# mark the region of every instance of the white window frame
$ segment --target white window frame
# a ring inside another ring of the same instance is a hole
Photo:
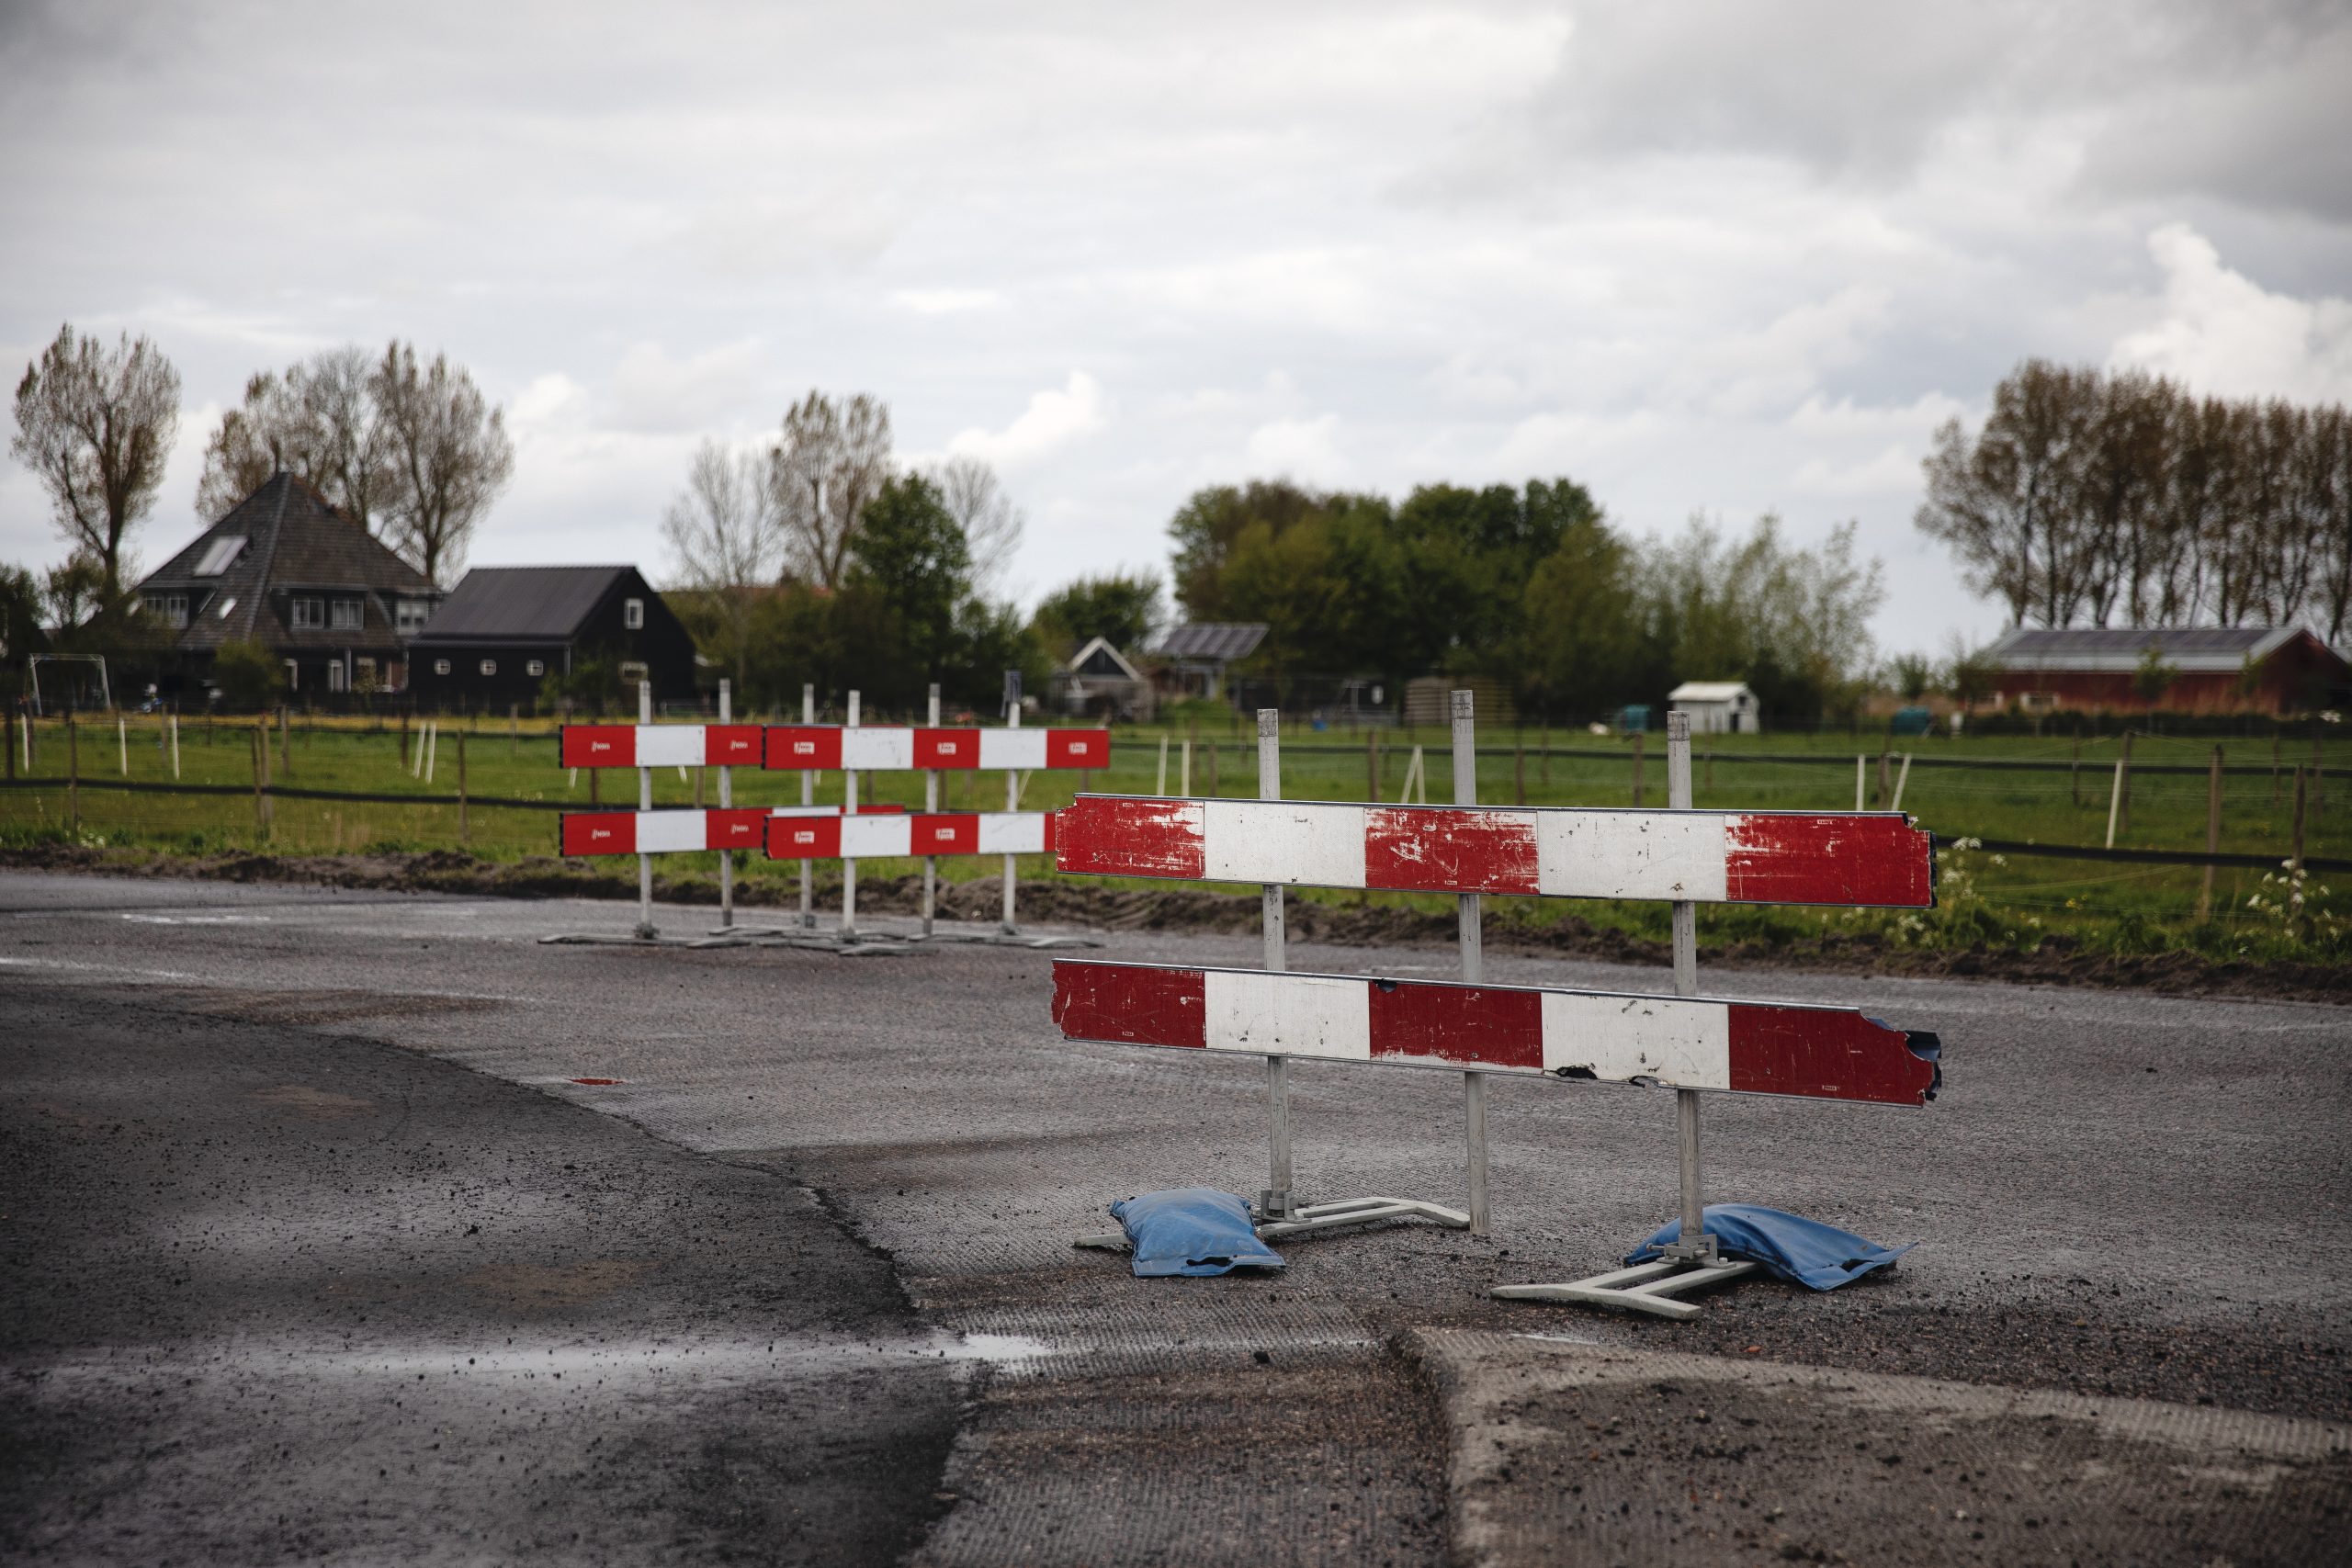
[[[346,669],[344,661],[339,659],[328,664],[328,689],[331,694],[339,694],[347,691],[349,686]]]
[[[159,593],[147,595],[144,606],[147,612],[155,615],[165,625],[175,628],[185,628],[189,623],[189,596],[184,593]]]
[[[437,676],[448,676],[451,672],[451,661],[447,659],[435,659],[433,665],[434,673]]]
[[[299,689],[300,664],[296,660],[288,658],[282,660],[286,671],[286,683],[288,691],[291,693]]]
[[[289,625],[292,629],[324,629],[326,626],[326,602],[322,597],[314,595],[298,595],[291,598],[289,604]]]
[[[544,676],[546,672],[546,665],[544,660],[535,659],[528,660],[526,667],[527,675],[535,678]]]
[[[355,630],[364,628],[365,621],[364,600],[352,597],[337,597],[330,602],[328,625],[332,630]]]
[[[413,636],[421,631],[431,616],[434,606],[429,601],[402,597],[396,602],[395,617],[395,633],[401,637]]]
[[[498,664],[494,659],[484,659],[480,660],[478,668],[480,675],[486,678],[495,677],[498,671]]]
[[[634,630],[642,629],[645,622],[645,604],[643,600],[639,598],[628,598],[624,601],[624,626],[626,629]]]

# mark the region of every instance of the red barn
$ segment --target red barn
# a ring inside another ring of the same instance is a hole
[[[2128,711],[2296,713],[2344,705],[2352,681],[2352,663],[2306,629],[2290,627],[2015,628],[1996,639],[1985,652],[1996,671],[1994,705],[2045,711],[2059,709]],[[2139,691],[2139,674],[2151,649],[2173,674],[2162,692],[2152,698]]]

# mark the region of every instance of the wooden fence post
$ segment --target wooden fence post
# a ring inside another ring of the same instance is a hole
[[[469,823],[468,799],[468,762],[467,732],[461,729],[457,736],[457,794],[458,833],[461,849],[469,850]],[[697,770],[697,807],[699,807],[699,782],[701,770]]]
[[[250,734],[257,836],[266,843],[269,836],[269,815],[266,790],[268,771],[267,764],[268,750],[266,734],[266,716],[261,723],[256,725]]]
[[[5,751],[5,777],[12,783],[17,776],[17,739],[16,731],[17,715],[14,706],[0,709],[0,751]]]
[[[2324,755],[2322,740],[2314,735],[2312,747],[2311,779],[2311,801],[2313,810],[2324,810]]]
[[[1550,784],[1550,744],[1548,716],[1542,727],[1540,741],[1539,784],[1548,792]]]
[[[280,747],[282,764],[278,772],[290,781],[293,776],[291,762],[290,720],[290,707],[287,705],[281,705],[279,715]]]
[[[1632,795],[1634,807],[1640,808],[1644,803],[1644,776],[1645,734],[1636,730],[1633,737]]]
[[[403,707],[401,714],[399,750],[399,759],[401,769],[406,772],[410,761],[410,728],[411,716],[408,709]]]
[[[74,714],[69,709],[66,718],[68,769],[69,825],[71,829],[78,835],[79,824],[78,788],[78,727]]]
[[[2073,806],[2078,809],[2081,805],[2080,783],[2081,739],[2078,731],[2074,738],[2070,768],[2070,785]]]
[[[2217,745],[2212,749],[2209,776],[2206,846],[2209,855],[2219,853],[2222,819],[2222,796],[2223,775],[2223,749]],[[2209,859],[2202,871],[2197,917],[2200,924],[2211,919],[2216,865]]]
[[[2303,767],[2299,766],[2294,769],[2294,781],[2290,839],[2290,875],[2301,870],[2304,857],[2306,814],[2306,783]]]
[[[1527,804],[1527,792],[1524,761],[1523,739],[1514,746],[1514,769],[1516,797],[1516,804],[1522,807]]]
[[[2133,732],[2127,728],[2122,734],[2118,775],[2118,805],[2120,826],[2122,831],[2129,831],[2131,795],[2130,769]]]
[[[509,737],[510,740],[510,762],[519,761],[519,704],[510,704]]]
[[[1380,789],[1377,733],[1368,728],[1366,735],[1366,757],[1368,784],[1366,800],[1376,804],[1381,798]]]
[[[1892,797],[1891,763],[1890,752],[1883,750],[1878,760],[1876,797],[1880,810],[1886,809]]]
[[[2272,794],[2272,806],[2277,806],[2280,801],[2281,758],[2283,742],[2281,737],[2274,731],[2271,764]]]

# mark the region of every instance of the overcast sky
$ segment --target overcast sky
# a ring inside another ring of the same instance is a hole
[[[0,359],[12,379],[59,326],[151,334],[185,378],[177,452],[138,553],[155,562],[189,537],[204,441],[249,374],[328,345],[404,338],[462,361],[506,412],[518,446],[514,481],[473,545],[474,563],[628,559],[665,570],[656,522],[700,438],[757,442],[808,388],[881,394],[908,457],[968,450],[991,457],[1031,521],[1012,584],[1026,598],[1081,570],[1164,566],[1166,519],[1196,487],[1263,476],[1400,493],[1419,482],[1577,478],[1630,530],[1658,534],[1700,511],[1738,526],[1771,508],[1804,540],[1851,516],[1889,572],[1882,646],[1922,649],[1998,627],[1911,528],[1927,436],[2026,355],[2155,367],[2209,392],[2352,400],[2352,5],[1846,4],[981,6],[125,6],[0,4]],[[0,477],[0,559],[44,565],[63,554],[36,482],[12,463]]]

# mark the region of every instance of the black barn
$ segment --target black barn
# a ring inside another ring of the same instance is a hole
[[[695,649],[691,635],[635,567],[624,566],[477,567],[459,582],[410,646],[411,690],[424,708],[463,711],[534,704],[548,674],[571,675],[594,661],[610,667],[625,699],[639,680],[650,680],[657,702],[687,702],[695,698]]]

